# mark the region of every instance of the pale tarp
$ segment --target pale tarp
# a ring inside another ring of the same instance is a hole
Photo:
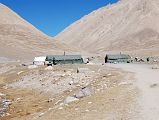
[[[34,64],[37,65],[44,65],[45,64],[46,56],[43,56],[39,57],[35,57],[34,60]]]

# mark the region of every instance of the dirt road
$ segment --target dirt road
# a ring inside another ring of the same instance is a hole
[[[136,80],[134,84],[136,85],[140,92],[138,99],[139,102],[138,103],[141,108],[139,111],[140,113],[140,120],[142,119],[145,120],[155,120],[159,119],[159,85],[159,70],[157,69],[152,69],[152,65],[148,65],[130,64],[114,64],[112,65],[107,65],[109,66],[122,69],[122,70],[135,73],[135,76]]]

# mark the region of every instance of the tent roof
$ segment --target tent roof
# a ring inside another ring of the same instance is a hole
[[[49,59],[54,60],[52,59],[59,60],[77,60],[82,59],[81,55],[50,55],[46,57],[48,58],[46,59],[51,60]]]
[[[39,62],[37,61],[45,62],[46,58],[46,56],[42,56],[40,57],[36,57],[35,56],[34,61],[36,61]]]
[[[108,59],[130,59],[131,57],[129,55],[125,54],[108,54],[106,55]]]

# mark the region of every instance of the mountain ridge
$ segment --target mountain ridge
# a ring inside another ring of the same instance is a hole
[[[51,38],[39,30],[31,24],[22,18],[17,14],[11,10],[11,9],[4,5],[0,3],[0,27],[0,57],[5,58],[18,60],[17,59],[27,60],[28,59],[33,59],[33,57],[41,55],[46,55],[52,53],[57,53],[63,51],[62,48],[60,48],[58,47],[59,43],[55,43]]]
[[[134,47],[135,43],[131,45],[131,42],[132,38],[135,38],[134,42],[135,41],[140,38],[140,42],[134,51],[139,50],[145,50],[146,47],[148,51],[154,51],[151,49],[154,49],[159,48],[159,42],[158,38],[159,28],[159,24],[157,24],[159,20],[159,9],[157,6],[159,5],[159,1],[155,0],[121,0],[114,4],[104,7],[101,8],[85,16],[81,19],[74,23],[59,34],[54,38],[59,39],[61,43],[64,43],[71,46],[77,46],[80,50],[87,51],[93,53],[102,53],[114,51],[120,51],[131,52]],[[140,34],[137,33],[142,33],[144,37],[147,36],[143,34],[152,34],[152,32],[154,32],[153,36],[149,35],[148,36],[152,43],[153,48],[147,48],[147,44],[143,45],[141,44],[144,42],[141,37],[138,37]],[[127,46],[131,46],[125,50],[121,49],[121,45],[123,46],[123,48]],[[120,44],[122,43],[129,43],[129,44]],[[146,31],[150,31],[150,33],[148,32]],[[115,46],[111,46],[114,45],[115,43]]]

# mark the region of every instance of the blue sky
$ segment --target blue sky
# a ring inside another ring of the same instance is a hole
[[[26,20],[32,24],[37,28],[46,34],[50,36],[54,36],[63,30],[72,23],[79,19],[83,16],[90,13],[90,12],[108,4],[111,3],[117,2],[117,0],[0,0],[0,3],[3,3],[17,13]]]

